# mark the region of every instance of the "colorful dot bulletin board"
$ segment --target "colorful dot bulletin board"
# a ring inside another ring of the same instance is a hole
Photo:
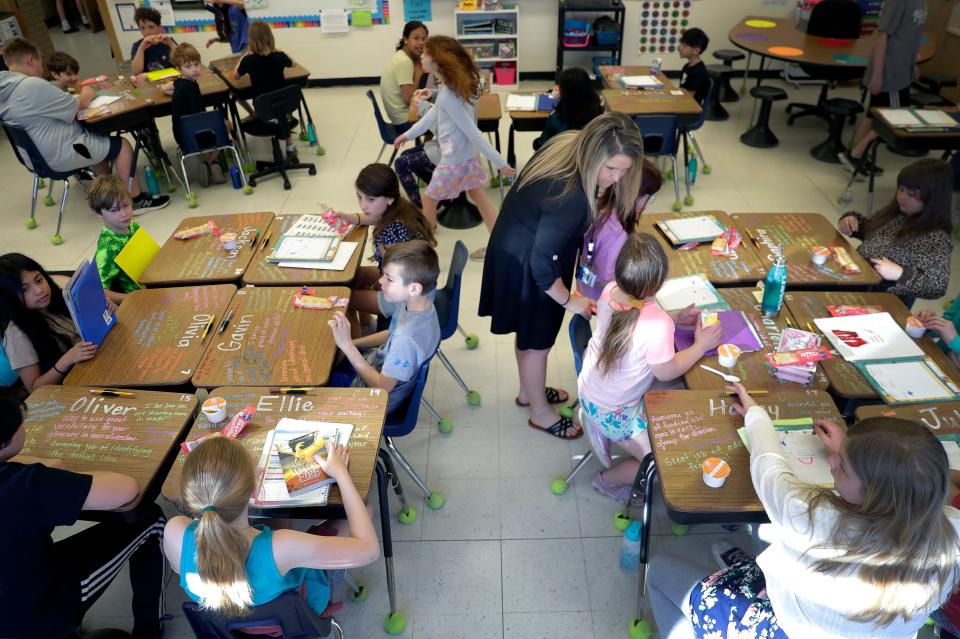
[[[692,0],[645,0],[642,4],[640,16],[640,33],[638,53],[660,54],[675,51],[680,37],[690,24],[690,16],[692,4]]]

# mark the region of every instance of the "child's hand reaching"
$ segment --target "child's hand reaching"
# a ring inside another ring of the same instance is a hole
[[[394,142],[394,147],[398,149],[409,140],[405,137],[406,136],[402,134],[396,138]]]
[[[331,448],[328,445],[328,453],[325,459],[319,453],[314,456],[314,460],[320,465],[321,469],[331,477],[337,480],[338,484],[351,481],[348,469],[349,461],[349,451],[344,445],[336,445]]]
[[[844,431],[836,424],[827,420],[819,420],[813,423],[814,432],[820,439],[826,448],[832,453],[838,453],[845,439],[846,435]]]
[[[856,215],[848,214],[838,220],[838,230],[842,235],[850,236],[859,231],[859,220]]]
[[[573,295],[564,306],[565,309],[573,313],[581,316],[588,321],[592,318],[592,308],[595,304],[594,300],[580,295]]]
[[[433,95],[433,91],[428,88],[424,88],[415,90],[412,95],[413,99],[418,102],[423,101],[429,101]]]
[[[938,333],[944,343],[949,344],[959,335],[952,322],[929,311],[923,311],[916,316],[921,321],[926,329],[934,331]]]
[[[517,170],[511,166],[507,165],[500,170],[503,175],[508,178],[512,178],[516,176]]]
[[[874,268],[881,276],[884,280],[893,281],[899,280],[903,274],[903,267],[896,263],[884,257],[870,259]]]
[[[738,400],[733,407],[736,412],[743,416],[745,416],[749,409],[757,405],[756,401],[750,396],[744,386],[740,383],[736,383],[725,387],[726,390],[737,394]]]
[[[82,341],[76,344],[63,355],[58,362],[66,365],[57,367],[62,369],[64,368],[68,369],[77,363],[91,359],[96,355],[97,346],[90,342],[86,341]]]
[[[695,323],[694,345],[702,349],[702,352],[705,353],[718,347],[722,338],[722,327],[719,322],[705,328],[701,326],[700,322]]]
[[[677,325],[693,325],[697,320],[700,314],[700,310],[693,304],[690,305],[678,312],[678,313],[674,320]]]
[[[342,351],[348,344],[352,344],[350,323],[342,311],[337,311],[329,321],[328,319],[328,325],[331,327],[335,343]]]

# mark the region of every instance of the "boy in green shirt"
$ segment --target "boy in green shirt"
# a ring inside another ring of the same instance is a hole
[[[88,199],[91,209],[103,219],[105,227],[101,230],[96,249],[95,258],[102,284],[108,299],[119,305],[123,300],[126,294],[140,288],[115,262],[116,257],[123,249],[132,236],[140,227],[133,219],[133,201],[132,197],[120,178],[114,175],[106,175],[94,179],[88,188]]]

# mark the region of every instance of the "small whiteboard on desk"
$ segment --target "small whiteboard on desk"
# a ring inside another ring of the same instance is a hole
[[[625,87],[636,88],[659,88],[663,86],[663,84],[656,76],[648,75],[638,75],[634,76],[621,76],[620,80]]]

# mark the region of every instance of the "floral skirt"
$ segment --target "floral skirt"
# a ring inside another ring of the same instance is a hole
[[[748,559],[711,575],[699,583],[692,591],[690,597],[690,619],[698,639],[789,639],[778,625],[777,619],[766,593],[765,578],[755,561]]]
[[[434,169],[432,178],[425,193],[429,197],[439,201],[455,199],[462,192],[484,187],[487,181],[487,177],[478,158],[474,158],[466,162],[457,164],[440,164]]]

